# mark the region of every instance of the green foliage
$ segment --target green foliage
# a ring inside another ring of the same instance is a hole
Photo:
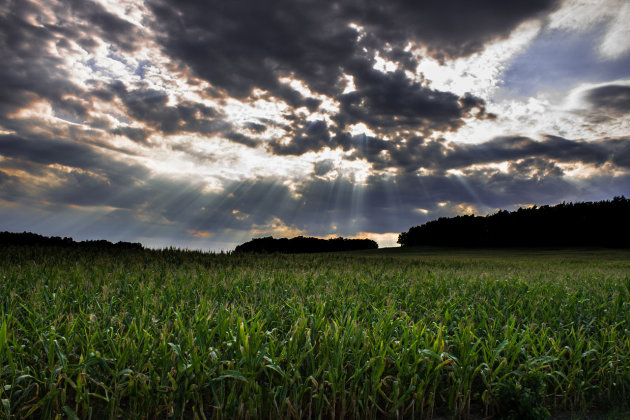
[[[526,420],[536,420],[550,418],[550,413],[543,405],[546,385],[544,380],[544,376],[539,372],[525,374],[520,379],[514,378],[504,381],[498,385],[498,394],[497,401],[500,418]]]
[[[43,247],[0,247],[0,418],[276,418],[412,418],[488,416],[499,418],[544,418],[555,412],[601,410],[613,407],[619,411],[628,410],[630,383],[630,284],[628,251],[539,252],[503,251],[399,253],[379,252],[309,255],[208,254],[173,250],[99,250]]]

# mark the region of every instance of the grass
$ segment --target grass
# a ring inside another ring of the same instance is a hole
[[[483,418],[539,419],[562,413],[628,413],[630,406],[630,251],[596,250],[401,250],[340,254],[266,256],[211,254],[170,250],[99,253],[95,251],[51,248],[0,247],[0,387],[0,418],[350,418]]]

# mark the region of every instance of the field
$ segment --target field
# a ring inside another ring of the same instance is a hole
[[[628,415],[630,394],[630,251],[592,250],[495,251],[385,250],[343,254],[264,256],[216,254],[170,250],[122,252],[50,248],[0,247],[0,384],[0,418],[367,418],[490,418],[539,419],[551,416],[617,418]]]

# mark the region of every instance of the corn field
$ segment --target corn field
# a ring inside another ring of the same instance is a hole
[[[560,413],[628,413],[630,397],[630,251],[422,251],[292,255],[214,254],[174,250],[104,251],[38,247],[0,247],[0,418],[140,419],[305,418],[492,418],[541,419]]]

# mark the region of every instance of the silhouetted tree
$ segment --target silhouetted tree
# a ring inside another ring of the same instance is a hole
[[[568,203],[563,203],[553,206],[522,208],[512,212],[502,210],[494,214],[482,217],[473,215],[442,218],[413,227],[399,235],[397,242],[403,246],[425,245],[438,246],[481,247],[486,246],[585,246],[630,247],[630,200],[622,196],[609,201]]]
[[[324,252],[335,252],[361,250],[373,249],[377,249],[378,245],[375,241],[368,239],[346,239],[341,237],[328,240],[310,237],[299,236],[291,239],[285,238],[274,239],[270,235],[269,237],[257,238],[237,246],[234,252],[239,253],[247,252],[254,253],[283,253],[290,254]]]
[[[103,249],[125,249],[129,250],[134,249],[138,250],[143,248],[142,243],[134,243],[121,241],[114,243],[104,240],[91,240],[76,242],[72,238],[68,237],[61,238],[56,236],[52,237],[47,237],[37,234],[28,232],[18,233],[6,232],[0,232],[0,246],[18,245],[27,246],[46,246],[67,247],[80,248]]]

